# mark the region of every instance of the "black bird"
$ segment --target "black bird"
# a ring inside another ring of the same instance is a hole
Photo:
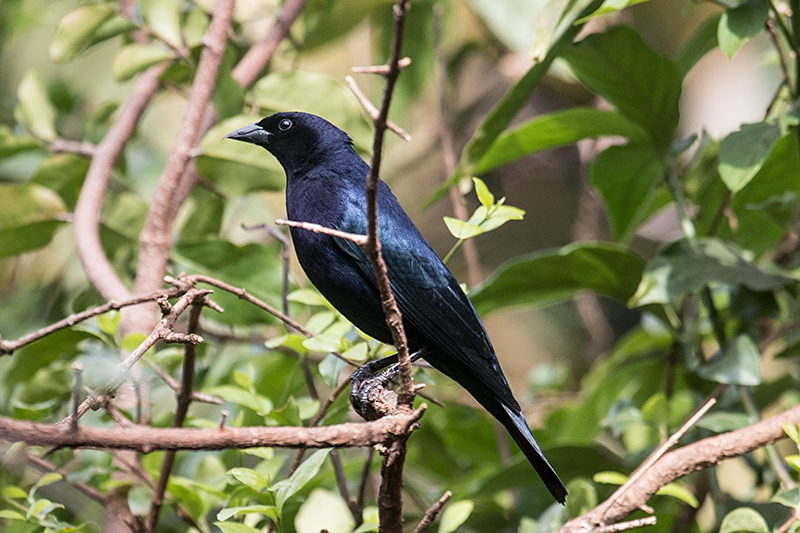
[[[530,430],[503,374],[488,336],[471,303],[453,276],[401,207],[387,185],[380,181],[378,195],[378,216],[379,236],[391,286],[403,318],[410,351],[417,357],[424,357],[431,365],[456,381],[506,427],[557,501],[564,503],[567,491],[548,461]],[[227,137],[261,146],[275,156],[287,173],[286,205],[288,218],[362,235],[367,233],[365,188],[369,167],[355,151],[347,134],[319,116],[296,112],[276,113],[231,133]],[[309,279],[330,302],[358,328],[382,342],[392,344],[392,338],[385,320],[372,263],[360,246],[348,240],[295,228],[290,229],[298,258]]]

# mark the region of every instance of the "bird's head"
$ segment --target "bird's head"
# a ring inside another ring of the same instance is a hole
[[[301,171],[304,167],[314,164],[327,154],[345,148],[350,149],[353,143],[347,134],[329,122],[315,115],[299,112],[281,112],[269,116],[257,122],[241,128],[227,135],[226,138],[252,143],[264,148],[274,155],[289,174]]]

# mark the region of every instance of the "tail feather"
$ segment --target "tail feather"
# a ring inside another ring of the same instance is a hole
[[[535,469],[555,499],[564,505],[567,491],[557,474],[545,457],[538,443],[532,434],[522,414],[503,404],[503,408],[507,417],[499,418]]]

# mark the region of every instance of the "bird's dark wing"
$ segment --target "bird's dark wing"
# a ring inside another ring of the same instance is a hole
[[[398,204],[388,187],[383,186],[380,191],[379,226],[383,257],[387,265],[391,287],[405,322],[414,328],[409,334],[409,343],[430,347],[433,353],[426,357],[431,364],[460,383],[480,381],[504,404],[518,411],[519,407],[500,369],[487,335],[470,302],[455,279]],[[339,230],[362,234],[366,234],[366,218],[362,201],[358,198],[352,198],[338,226]],[[372,264],[362,248],[351,241],[337,238],[336,243],[352,260],[355,266],[360,270],[377,286]],[[477,397],[476,391],[469,391]]]

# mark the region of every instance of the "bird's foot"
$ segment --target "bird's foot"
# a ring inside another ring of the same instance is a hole
[[[399,372],[399,365],[395,364],[385,371],[379,371],[396,361],[396,356],[391,356],[386,358],[365,364],[351,376],[351,385],[350,400],[353,407],[362,418],[369,421],[378,419],[391,413],[397,407],[397,394],[388,386],[390,382]]]

